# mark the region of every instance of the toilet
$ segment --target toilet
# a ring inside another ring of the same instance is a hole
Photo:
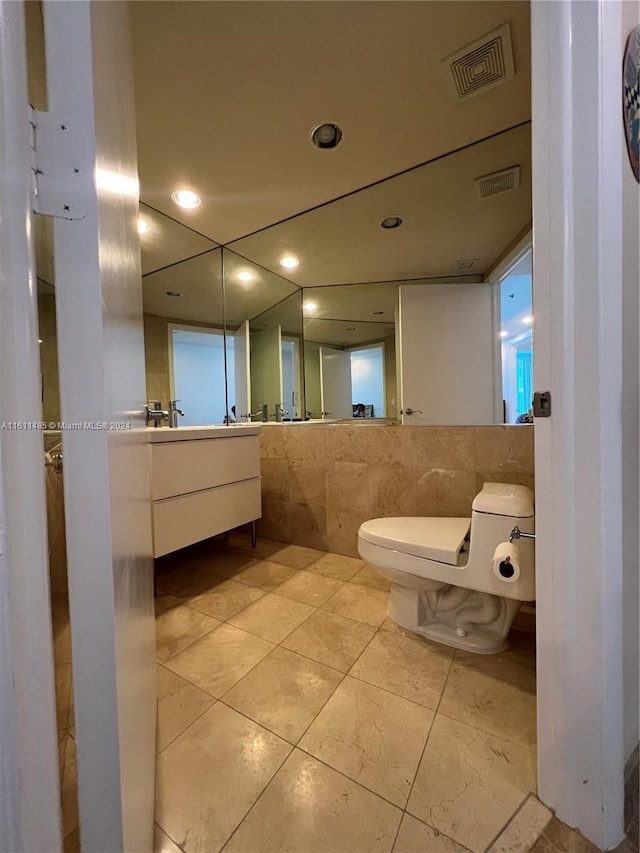
[[[533,539],[520,538],[509,543],[511,532],[516,525],[522,533],[534,534],[534,494],[528,487],[501,483],[486,483],[473,501],[471,518],[429,517],[378,518],[364,522],[358,532],[358,548],[360,556],[392,583],[387,614],[398,625],[431,639],[466,651],[484,654],[498,653],[508,648],[508,634],[522,602],[535,600],[535,568]]]

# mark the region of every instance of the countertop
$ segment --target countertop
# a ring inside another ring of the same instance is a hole
[[[157,443],[186,440],[229,438],[236,436],[256,435],[260,433],[261,424],[251,423],[239,423],[241,424],[192,426],[174,428],[164,427],[147,427],[148,442]]]

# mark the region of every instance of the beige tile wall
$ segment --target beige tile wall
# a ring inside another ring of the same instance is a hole
[[[533,426],[443,427],[385,427],[340,425],[264,426],[261,435],[263,517],[257,524],[260,536],[357,557],[357,531],[363,520],[383,516],[470,516],[472,499],[486,481],[511,482],[534,487]]]

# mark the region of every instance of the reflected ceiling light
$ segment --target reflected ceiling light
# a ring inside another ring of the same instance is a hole
[[[139,217],[137,225],[138,233],[141,234],[147,233],[149,230],[149,226],[147,222],[143,219]]]
[[[343,136],[341,128],[335,123],[328,122],[315,126],[312,130],[310,136],[313,143],[317,148],[325,150],[337,147],[341,141]]]
[[[39,339],[39,342],[40,344],[43,343],[43,339]]]
[[[317,303],[309,301],[310,302],[305,302],[303,303],[303,307],[304,311],[311,313],[315,311],[317,308]]]
[[[283,257],[280,261],[280,265],[288,269],[292,269],[296,268],[299,264],[299,260],[292,256],[288,255]]]
[[[507,331],[503,330],[501,330],[499,334],[501,338],[507,337],[508,333]]]
[[[168,296],[177,298],[183,296],[182,292],[176,291],[167,291],[166,294]]]
[[[529,325],[533,324],[533,317],[531,316],[524,316],[522,320],[523,323]]]
[[[251,281],[253,278],[253,274],[247,271],[244,271],[237,274],[239,275],[237,276],[240,281],[247,282]]]
[[[197,194],[189,190],[179,190],[172,193],[171,196],[172,200],[179,206],[186,209],[192,209],[200,206],[201,200]]]

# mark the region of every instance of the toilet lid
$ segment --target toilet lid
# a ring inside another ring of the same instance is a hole
[[[453,565],[457,564],[459,552],[470,527],[470,518],[424,517],[405,517],[403,518],[383,518],[371,520],[363,523],[360,528],[359,535],[362,539],[372,544],[407,554]]]

